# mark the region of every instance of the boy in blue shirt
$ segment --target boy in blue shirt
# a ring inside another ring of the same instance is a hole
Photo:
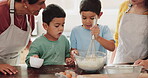
[[[65,63],[65,59],[67,64],[74,64],[74,62],[70,57],[70,47],[68,39],[63,35],[62,34],[64,30],[65,19],[66,15],[63,9],[59,6],[54,4],[49,4],[51,5],[48,5],[44,10],[42,14],[43,24],[44,29],[48,32],[45,34],[44,34],[38,38],[32,43],[30,48],[29,53],[26,58],[26,62],[28,66],[30,66],[29,61],[29,60],[31,56],[44,59],[43,65],[64,65]]]
[[[93,25],[93,21],[97,15],[97,19],[101,19],[100,18],[103,13],[102,11],[101,13],[101,4],[100,0],[82,0],[80,4],[80,12],[82,20],[82,24],[84,25],[80,25],[74,28],[73,29],[71,33],[70,38],[72,50],[85,50],[87,51],[89,47],[90,43],[92,37],[90,36],[94,35],[95,39],[95,46],[97,47],[95,47],[97,51],[106,52],[107,52],[106,50],[114,51],[115,48],[114,41],[113,37],[109,28],[107,27],[109,26],[103,25],[98,24],[94,26]]]

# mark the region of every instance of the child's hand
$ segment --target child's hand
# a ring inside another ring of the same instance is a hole
[[[75,65],[75,63],[73,59],[71,58],[66,58],[66,64],[69,65]]]
[[[72,50],[70,53],[71,58],[75,60],[74,54],[79,55],[78,50]]]
[[[72,55],[77,54],[75,55],[79,55],[79,54],[78,50],[73,50],[69,53]]]
[[[94,25],[94,26],[90,28],[92,35],[96,36],[94,37],[97,38],[98,36],[99,33],[100,35],[100,30],[98,26],[96,25]]]
[[[31,56],[33,57],[40,58],[38,57],[40,56],[36,55]]]

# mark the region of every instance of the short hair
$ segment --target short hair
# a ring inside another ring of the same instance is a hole
[[[80,4],[80,13],[83,11],[90,11],[96,13],[98,16],[100,14],[101,8],[101,4],[100,0],[82,0]]]
[[[57,17],[57,18],[61,18],[61,17],[65,18],[66,16],[66,14],[64,10],[59,6],[54,4],[52,4],[48,5],[43,11],[42,16],[43,23],[44,22],[49,25],[52,20]]]
[[[29,4],[34,4],[40,0],[27,0]],[[14,0],[17,2],[21,2],[23,0]]]

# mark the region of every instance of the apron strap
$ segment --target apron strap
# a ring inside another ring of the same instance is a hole
[[[11,23],[12,24],[14,25],[14,0],[11,0],[10,5],[10,11]]]

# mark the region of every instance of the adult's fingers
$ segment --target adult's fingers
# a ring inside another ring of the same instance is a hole
[[[0,72],[4,74],[7,74],[7,72],[2,69],[1,68]]]
[[[18,71],[16,68],[8,64],[0,64],[0,72],[2,72],[4,74],[11,74],[9,75],[13,74],[16,74]]]
[[[134,65],[139,65],[141,61],[142,60],[138,60],[134,62]]]
[[[11,75],[12,74],[16,74],[18,71],[16,68],[10,65],[6,65],[3,70],[7,72],[7,73]]]
[[[10,74],[10,75],[14,73],[12,72],[8,69],[7,68],[3,70],[7,73],[5,74]]]
[[[9,74],[13,73],[11,74],[15,74],[19,71],[14,67],[12,66],[8,68],[11,73]]]

